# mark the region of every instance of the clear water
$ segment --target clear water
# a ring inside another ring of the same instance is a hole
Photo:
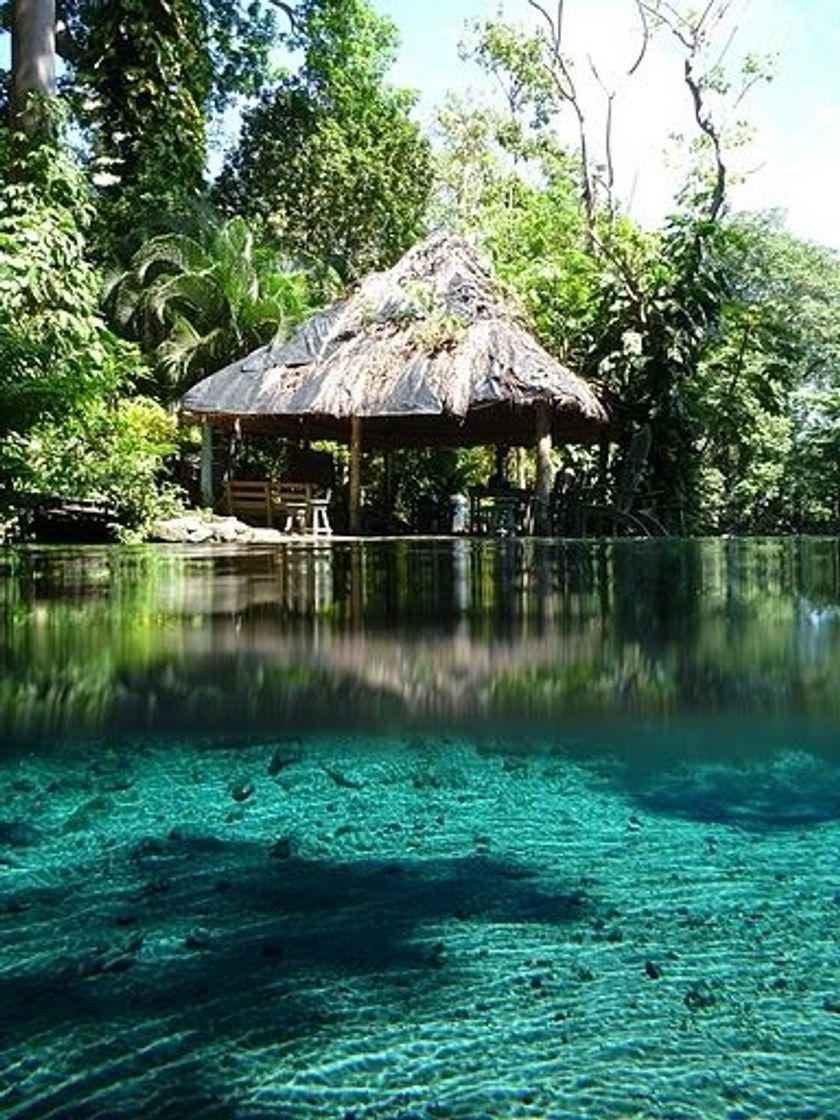
[[[840,541],[728,541],[700,542],[412,542],[238,550],[120,549],[38,550],[0,554],[0,1114],[4,1117],[396,1118],[710,1118],[772,1120],[840,1118]]]

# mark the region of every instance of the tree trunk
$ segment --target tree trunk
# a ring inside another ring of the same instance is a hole
[[[37,127],[42,118],[37,108],[33,109],[30,103],[32,93],[47,99],[55,94],[55,25],[56,21],[55,0],[14,0],[12,28],[12,97],[14,117],[21,127],[30,130]]]

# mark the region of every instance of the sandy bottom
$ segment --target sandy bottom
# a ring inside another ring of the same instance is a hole
[[[840,1118],[840,979],[838,973],[840,834],[837,768],[795,752],[744,768],[714,765],[632,774],[614,757],[575,759],[545,746],[512,755],[492,744],[433,737],[301,740],[244,744],[142,743],[116,749],[91,743],[9,760],[0,766],[0,1111],[4,1118],[232,1117],[409,1120],[550,1117],[771,1120]]]

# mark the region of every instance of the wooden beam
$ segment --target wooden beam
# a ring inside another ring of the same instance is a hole
[[[541,536],[549,535],[551,530],[551,510],[552,470],[551,455],[552,447],[550,407],[547,402],[538,402],[535,407],[536,463],[535,533]]]
[[[361,527],[361,479],[362,457],[362,419],[353,415],[350,426],[350,463],[348,505],[348,520],[349,530],[352,535],[360,534]]]
[[[202,440],[201,447],[200,470],[200,491],[202,506],[212,508],[214,504],[213,471],[213,429],[209,422],[203,421],[201,427]]]

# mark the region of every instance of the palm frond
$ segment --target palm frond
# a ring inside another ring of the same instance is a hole
[[[132,261],[132,268],[141,284],[145,282],[152,270],[179,272],[189,272],[206,268],[212,261],[212,257],[198,241],[185,235],[175,234],[167,234],[153,238],[136,253]]]
[[[168,389],[182,387],[184,382],[230,361],[255,345],[285,337],[309,309],[307,278],[261,242],[245,218],[234,218],[195,237],[175,232],[153,238],[136,253],[129,269],[109,280],[108,295],[116,322],[155,351],[157,369]]]

